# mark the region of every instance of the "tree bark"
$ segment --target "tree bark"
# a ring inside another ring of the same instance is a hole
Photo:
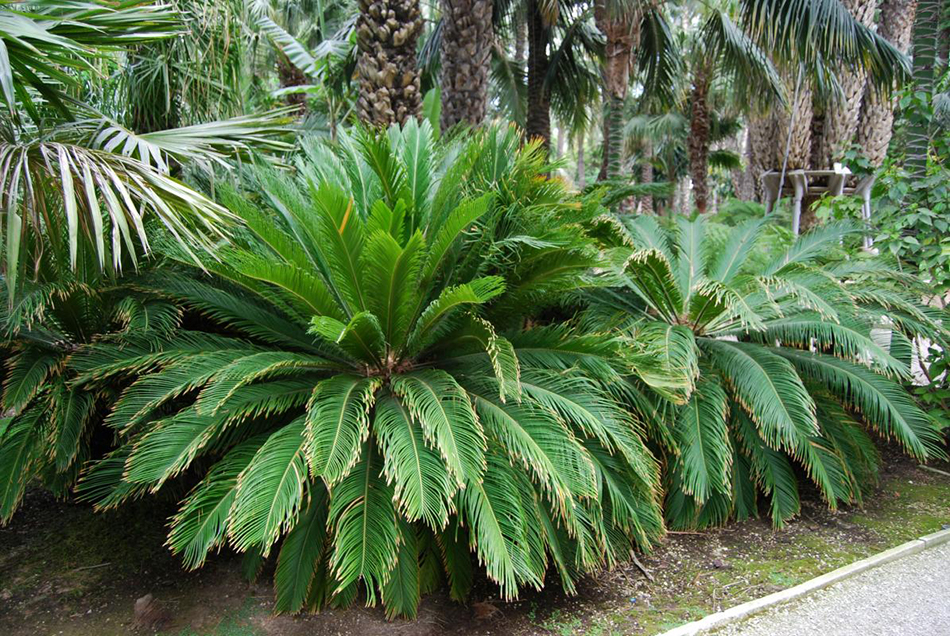
[[[599,179],[608,179],[617,177],[621,174],[623,137],[622,134],[622,113],[629,82],[630,71],[634,58],[634,49],[639,33],[639,12],[624,10],[609,5],[610,0],[595,0],[594,5],[595,23],[606,39],[603,75],[605,94],[604,123],[604,142],[603,162]]]
[[[281,88],[304,85],[308,83],[306,75],[291,62],[279,49],[277,52],[277,61],[278,81]],[[286,95],[285,100],[288,105],[297,107],[298,113],[302,111],[306,108],[306,95],[299,93]]]
[[[942,4],[942,0],[919,0],[913,30],[913,79],[915,91],[925,94],[927,101],[932,97],[934,82],[934,68],[936,61],[936,50]],[[927,162],[930,144],[930,135],[929,118],[918,113],[911,121],[908,131],[908,141],[906,151],[905,166],[914,178],[919,179],[926,176]]]
[[[493,35],[492,24],[492,0],[441,0],[443,27],[441,51],[441,80],[442,100],[441,127],[444,131],[460,123],[475,127],[483,122],[486,113],[490,56]]]
[[[370,125],[383,127],[395,123],[403,124],[411,117],[418,117],[421,109],[420,80],[416,60],[416,44],[422,25],[418,0],[359,0],[360,12],[357,23],[359,58],[357,65],[359,85],[358,113],[361,120]]]
[[[891,96],[886,96],[866,85],[857,136],[863,153],[874,167],[879,167],[884,162],[893,131],[895,99]],[[899,50],[906,53],[910,46],[911,35],[917,7],[917,0],[884,0],[881,6],[878,33],[889,41]]]
[[[528,50],[527,69],[527,108],[526,134],[528,139],[540,139],[546,154],[550,149],[550,95],[546,82],[550,62],[547,50],[550,35],[548,26],[544,22],[537,0],[528,0],[527,9]]]
[[[812,127],[817,134],[813,134],[812,167],[816,169],[830,168],[835,161],[840,159],[854,139],[858,128],[862,98],[865,91],[866,77],[864,70],[853,65],[837,69],[837,76],[843,93],[842,100],[826,104],[821,119],[816,115],[815,121],[821,125]],[[857,20],[866,26],[873,26],[878,0],[842,0],[845,6]]]
[[[690,134],[688,140],[689,166],[694,202],[697,210],[701,215],[707,211],[708,201],[708,181],[707,183],[710,125],[710,120],[707,101],[709,85],[708,69],[701,61],[695,70],[691,95],[690,110]]]

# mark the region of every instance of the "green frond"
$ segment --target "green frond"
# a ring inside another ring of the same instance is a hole
[[[371,444],[366,444],[360,453],[361,459],[341,482],[330,493],[329,523],[333,531],[333,550],[331,565],[336,581],[336,594],[358,581],[364,581],[368,605],[375,605],[377,590],[382,590],[397,562],[400,534],[393,502],[393,489],[386,484],[381,475],[381,463],[378,452]]]
[[[390,572],[382,590],[382,597],[388,619],[393,620],[397,615],[412,620],[416,618],[420,597],[420,578],[419,549],[415,529],[411,524],[400,518],[398,523],[399,527],[399,545],[396,563]]]
[[[377,378],[362,378],[350,375],[336,375],[318,383],[307,407],[305,435],[306,439],[305,449],[311,475],[321,477],[330,489],[346,475],[359,459],[361,450],[369,434],[369,415],[375,401],[376,393],[381,385],[381,380]]]
[[[541,581],[540,574],[529,569],[527,537],[524,526],[526,521],[518,492],[514,489],[510,466],[489,453],[490,464],[481,482],[468,482],[465,488],[458,492],[459,504],[472,530],[471,541],[480,562],[491,579],[499,585],[501,598],[512,599],[518,595],[519,584],[526,583],[540,587]]]
[[[194,569],[203,565],[210,550],[223,546],[228,525],[228,516],[237,493],[238,478],[255,456],[266,439],[266,435],[250,439],[234,448],[210,469],[204,478],[183,501],[178,511],[171,521],[167,544],[175,555],[181,555],[186,568]]]
[[[776,353],[791,362],[802,375],[820,384],[845,405],[861,415],[868,425],[886,437],[897,440],[908,453],[922,460],[943,455],[941,435],[932,419],[924,413],[902,387],[893,381],[874,373],[869,369],[834,357],[787,349],[777,349]]]
[[[40,408],[34,407],[16,417],[9,423],[0,440],[0,523],[5,524],[9,521],[19,504],[42,456],[41,452],[42,428],[41,419],[43,415]]]
[[[676,458],[674,468],[680,475],[683,492],[694,497],[698,505],[704,504],[714,492],[730,494],[729,478],[732,456],[727,427],[727,399],[725,393],[717,381],[705,380],[700,382],[687,404],[680,408],[673,431],[679,453]]]
[[[411,523],[421,518],[432,530],[441,531],[448,522],[450,512],[454,506],[452,499],[457,487],[440,455],[427,444],[422,427],[412,419],[408,409],[394,395],[385,395],[377,402],[373,427],[384,462],[383,469],[387,482],[394,488],[394,500],[401,515]]]
[[[327,533],[328,498],[326,490],[318,486],[311,488],[309,502],[282,543],[278,557],[274,580],[276,596],[274,609],[278,612],[296,612],[303,608],[317,572],[318,563],[325,548]]]
[[[392,391],[407,408],[413,419],[422,429],[426,441],[438,450],[454,478],[460,487],[479,482],[485,472],[485,439],[483,430],[467,394],[453,377],[444,371],[429,369],[393,376],[390,381]]]
[[[223,423],[221,419],[202,415],[193,409],[188,409],[152,424],[149,431],[136,440],[126,461],[125,481],[138,484],[148,484],[152,492],[157,491],[170,478],[185,470],[196,457],[220,431]]]
[[[785,447],[790,450],[794,448],[802,434],[808,435],[818,433],[814,402],[792,365],[782,358],[782,349],[773,352],[768,348],[752,344],[702,338],[699,343],[710,362],[719,371],[733,396],[755,423],[764,440],[773,448]]]
[[[240,551],[245,551],[257,546],[261,548],[263,556],[267,556],[272,546],[279,536],[293,527],[308,488],[305,452],[306,438],[304,434],[305,420],[301,417],[275,431],[259,448],[254,457],[239,476],[233,505],[228,516],[228,535],[233,546]]]
[[[370,309],[378,319],[386,342],[396,351],[405,343],[414,317],[413,312],[420,302],[423,291],[420,287],[421,268],[426,254],[425,240],[421,232],[416,231],[403,246],[391,235],[380,230],[370,236],[365,247],[363,257],[368,287],[373,290],[368,299]]]
[[[62,363],[61,357],[50,353],[45,353],[30,349],[11,356],[7,359],[2,404],[5,411],[20,412],[36,395],[43,388],[45,379]]]

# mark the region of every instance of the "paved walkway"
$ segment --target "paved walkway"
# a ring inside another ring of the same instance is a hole
[[[878,567],[792,602],[775,608],[714,632],[718,636],[950,636],[950,542]]]

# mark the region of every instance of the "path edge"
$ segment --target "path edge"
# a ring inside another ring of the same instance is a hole
[[[950,543],[950,528],[923,536],[877,554],[837,569],[790,588],[738,605],[664,632],[657,636],[695,636],[740,620],[776,606],[801,597],[874,568],[946,543]]]

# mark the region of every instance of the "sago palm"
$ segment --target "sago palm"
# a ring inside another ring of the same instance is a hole
[[[585,284],[598,255],[582,225],[603,212],[593,200],[574,200],[560,183],[538,177],[546,169],[536,144],[520,150],[516,129],[490,129],[460,146],[438,148],[429,124],[411,121],[402,129],[342,136],[339,145],[310,144],[293,177],[257,170],[252,194],[231,193],[222,202],[246,223],[246,232],[204,264],[214,275],[162,272],[154,288],[216,324],[211,330],[185,329],[160,347],[102,345],[76,363],[82,384],[138,373],[106,421],[126,443],[87,472],[81,490],[103,508],[154,490],[185,472],[203,477],[183,502],[171,525],[169,544],[189,568],[201,566],[209,552],[227,543],[238,551],[277,556],[276,593],[280,612],[349,604],[361,591],[370,605],[381,598],[389,615],[414,616],[420,595],[447,580],[454,598],[465,598],[472,581],[473,554],[507,599],[526,586],[540,587],[551,564],[568,591],[582,573],[623,558],[634,546],[647,547],[662,532],[657,465],[641,438],[637,423],[611,396],[621,381],[618,338],[565,325],[547,326],[525,319]]]
[[[798,472],[814,483],[829,506],[858,500],[873,481],[880,461],[873,438],[893,439],[909,454],[921,460],[941,455],[941,434],[899,383],[909,376],[910,336],[921,334],[945,342],[945,333],[915,299],[907,280],[878,259],[838,259],[834,256],[849,228],[833,224],[804,236],[783,250],[764,251],[760,241],[766,220],[754,220],[724,233],[702,220],[679,219],[674,229],[664,229],[652,216],[627,219],[629,248],[623,256],[617,287],[597,293],[590,318],[602,328],[612,326],[625,330],[636,355],[659,359],[663,376],[641,373],[630,384],[630,401],[650,416],[651,433],[665,456],[666,515],[674,527],[704,526],[756,515],[759,493],[768,497],[773,522],[778,526],[799,512]]]
[[[57,495],[66,495],[73,486],[85,461],[110,449],[110,435],[103,436],[95,424],[118,395],[116,386],[76,387],[71,384],[75,374],[69,363],[72,356],[94,342],[135,342],[143,344],[170,334],[178,324],[181,311],[166,300],[128,289],[100,271],[92,252],[81,252],[77,263],[72,267],[63,236],[45,245],[45,254],[33,276],[21,286],[12,303],[0,302],[0,355],[4,359],[0,374],[3,384],[0,412],[11,417],[8,424],[0,429],[0,520],[6,521],[16,509],[28,485],[36,480]],[[7,281],[0,275],[0,293]]]

